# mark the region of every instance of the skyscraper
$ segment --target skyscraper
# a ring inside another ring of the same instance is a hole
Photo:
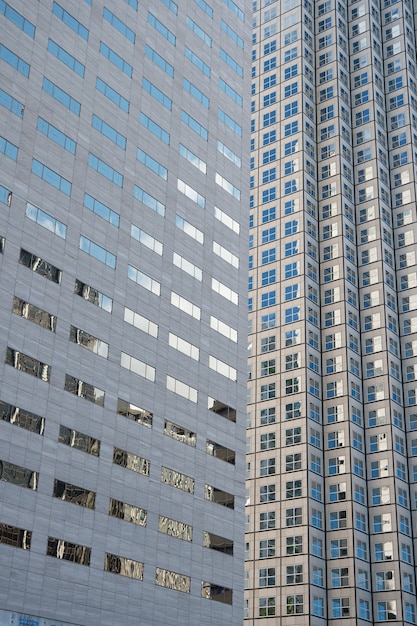
[[[340,620],[349,625],[383,622],[416,623],[415,551],[417,534],[417,423],[416,396],[417,344],[416,202],[417,118],[415,16],[412,2],[405,1],[267,0],[254,2],[251,111],[252,115],[249,286],[250,339],[246,583],[246,623],[265,623],[274,616],[282,624],[318,626]]]
[[[246,312],[237,305],[246,299],[246,217],[242,222],[239,207],[247,205],[247,158],[243,154],[249,118],[243,96],[249,25],[242,2],[231,0],[76,0],[0,1],[0,94],[0,273],[0,441],[0,623],[33,626],[71,625],[242,624],[244,427],[245,399]]]

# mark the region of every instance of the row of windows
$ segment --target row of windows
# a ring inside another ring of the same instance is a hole
[[[86,566],[90,566],[91,558],[91,548],[78,544],[74,544],[64,540],[48,536],[48,541],[46,555]],[[140,562],[124,557],[105,552],[104,563],[104,571],[138,580],[143,580],[144,564]],[[155,584],[170,589],[190,594],[191,577],[157,567],[155,571]],[[32,531],[26,530],[2,523],[0,527],[0,543],[28,550],[31,548]],[[232,604],[232,590],[217,584],[201,581],[201,597],[227,604]]]

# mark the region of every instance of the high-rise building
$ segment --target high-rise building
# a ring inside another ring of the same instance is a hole
[[[237,305],[246,300],[247,218],[241,219],[241,205],[247,210],[248,157],[242,156],[249,129],[249,109],[244,98],[244,76],[249,76],[250,23],[240,0],[6,0],[0,0],[0,340],[0,624],[28,626],[116,625],[241,624],[243,611],[243,533],[246,366],[246,311]]]
[[[250,336],[248,462],[247,466],[246,623],[319,626],[337,621],[351,625],[391,622],[416,623],[417,455],[417,278],[416,255],[417,75],[416,70],[415,7],[410,0],[362,0],[347,2],[340,0],[256,0],[254,6],[251,109],[252,113],[249,286]]]

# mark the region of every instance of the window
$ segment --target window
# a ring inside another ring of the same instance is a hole
[[[301,507],[296,508],[286,509],[286,526],[288,527],[297,526],[302,524],[302,511]]]
[[[274,529],[275,527],[275,511],[270,511],[268,512],[260,513],[260,531],[265,530]]]
[[[269,597],[267,598],[259,598],[259,609],[258,613],[260,617],[264,617],[275,616],[276,612],[276,597]]]
[[[286,614],[289,615],[300,614],[304,612],[303,599],[303,595],[297,595],[290,595],[286,597]]]

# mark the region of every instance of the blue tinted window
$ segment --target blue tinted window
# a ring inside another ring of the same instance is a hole
[[[0,153],[1,153],[15,161],[17,160],[18,152],[18,147],[13,144],[7,140],[3,137],[0,137]]]
[[[233,88],[220,77],[219,78],[219,85],[222,90],[235,102],[240,106],[242,106],[243,100],[242,96],[236,92]]]
[[[25,33],[33,39],[35,35],[35,26],[14,9],[8,4],[2,0],[0,0],[0,14],[4,15],[6,18],[17,26]]]
[[[116,265],[116,261],[117,257],[105,249],[81,234],[80,239],[80,243],[79,245],[80,249],[101,262],[105,264],[115,270]]]
[[[11,201],[12,192],[1,185],[0,185],[0,202],[10,207]]]
[[[118,172],[99,158],[90,153],[89,152],[88,161],[88,165],[94,169],[109,180],[113,182],[120,187],[123,187],[123,175]]]
[[[126,147],[126,138],[103,120],[97,116],[93,114],[92,121],[92,126],[124,150]]]
[[[27,202],[26,209],[26,216],[30,219],[38,224],[47,230],[62,238],[62,239],[66,239],[67,227],[66,225],[42,210]]]
[[[173,45],[177,44],[176,43],[176,38],[174,34],[161,22],[151,13],[149,11],[147,19],[148,23],[152,25],[167,41]]]
[[[0,105],[6,108],[13,113],[19,117],[23,118],[24,106],[22,103],[15,99],[9,94],[1,89],[0,90]]]
[[[190,18],[187,15],[187,18],[186,22],[188,27],[206,44],[210,47],[212,47],[212,40],[210,36],[195,22]]]
[[[244,43],[242,38],[223,20],[221,22],[221,27],[224,32],[242,49],[244,48]]]
[[[120,218],[118,214],[102,203],[88,194],[84,194],[84,206],[91,211],[104,219],[114,226],[118,227],[119,225]]]
[[[165,216],[165,212],[166,208],[164,204],[159,201],[141,188],[135,185],[134,191],[134,195],[136,199],[137,199],[144,204],[149,208],[155,212],[163,217]]]
[[[129,40],[130,42],[135,43],[135,33],[115,15],[110,11],[104,7],[103,14],[104,19],[108,22],[117,30]]]
[[[55,99],[65,106],[74,113],[80,116],[81,104],[60,88],[49,80],[44,77],[42,87],[44,91],[50,95]]]
[[[196,120],[189,115],[189,114],[182,110],[181,113],[181,120],[204,139],[207,140],[208,138],[208,131]]]
[[[83,64],[78,61],[70,54],[49,38],[48,43],[48,51],[52,54],[62,62],[68,67],[76,73],[83,78],[84,77],[85,67]]]
[[[104,43],[100,41],[100,53],[113,63],[117,67],[124,72],[127,76],[132,77],[133,67],[129,64],[121,57]]]
[[[138,0],[125,0],[129,6],[130,6],[137,11],[138,9]]]
[[[86,41],[88,41],[89,33],[88,29],[82,25],[82,24],[55,2],[53,2],[53,6],[52,10],[53,14],[63,21],[65,24]]]
[[[220,51],[220,58],[226,62],[241,78],[243,75],[243,68],[225,51],[221,48]]]
[[[213,9],[204,1],[206,0],[194,0],[196,4],[206,12],[209,17],[213,18]]]
[[[183,78],[183,85],[184,89],[200,102],[204,106],[209,109],[209,98],[198,89],[198,88],[185,78]]]
[[[13,52],[1,44],[0,45],[0,59],[4,60],[8,64],[19,72],[26,77],[29,77],[30,65],[27,63]]]
[[[148,45],[145,45],[145,55],[149,58],[171,77],[175,76],[174,75],[174,67],[170,64],[161,56],[154,50]]]
[[[58,189],[64,193],[69,196],[71,195],[71,182],[65,179],[55,172],[37,160],[33,159],[32,162],[32,172],[54,187]]]
[[[178,13],[178,7],[176,3],[171,0],[161,0],[173,13],[177,15]]]
[[[239,136],[242,136],[242,129],[240,125],[236,122],[222,110],[223,109],[218,108],[218,118],[222,121],[232,130]]]
[[[165,167],[152,157],[142,150],[138,148],[137,153],[137,160],[164,180],[167,180],[168,175],[168,171]]]
[[[126,112],[129,112],[129,101],[127,100],[120,94],[101,79],[97,77],[96,82],[96,89],[100,92],[122,109]]]
[[[193,51],[186,47],[185,48],[185,55],[187,59],[188,59],[199,69],[207,76],[210,77],[211,73],[210,67],[201,60]]]
[[[169,144],[170,142],[170,134],[150,118],[141,112],[140,115],[140,123],[156,136],[164,142],[164,143]]]
[[[76,142],[71,139],[66,135],[55,127],[50,124],[45,120],[41,118],[38,118],[37,130],[38,130],[66,150],[75,155],[76,147]]]
[[[245,20],[244,12],[239,8],[233,0],[224,0],[224,4],[242,21],[244,22]]]
[[[142,87],[154,98],[160,102],[163,106],[169,110],[172,110],[172,100],[156,87],[148,80],[145,78],[143,78],[142,83]]]

